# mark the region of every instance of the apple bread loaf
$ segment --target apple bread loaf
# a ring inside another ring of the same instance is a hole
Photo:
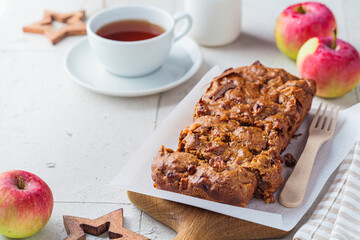
[[[180,193],[215,201],[243,207],[254,197],[261,198],[268,203],[274,202],[273,194],[282,183],[282,167],[280,154],[290,142],[291,138],[302,122],[311,107],[311,102],[316,90],[315,81],[300,79],[288,73],[282,69],[268,68],[256,62],[250,66],[227,70],[219,76],[214,78],[206,92],[195,106],[194,120],[192,124],[182,131],[180,135],[178,149],[174,151],[163,146],[159,150],[152,164],[152,178],[156,188]]]

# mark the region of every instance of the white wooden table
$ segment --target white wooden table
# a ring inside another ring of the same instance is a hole
[[[131,230],[154,239],[170,239],[175,236],[175,232],[148,216],[130,203],[125,192],[118,192],[108,184],[142,143],[147,135],[153,131],[176,105],[190,90],[207,70],[218,63],[223,68],[248,65],[257,60],[269,66],[284,68],[297,75],[295,63],[280,53],[275,46],[273,33],[276,19],[284,8],[294,2],[279,0],[274,1],[243,0],[242,34],[235,43],[219,48],[201,48],[204,61],[198,73],[183,85],[167,92],[146,97],[130,98],[117,98],[100,95],[89,91],[77,85],[65,72],[63,62],[66,51],[81,37],[69,37],[53,47],[43,35],[25,34],[21,31],[23,26],[41,19],[44,9],[66,12],[84,9],[92,15],[101,5],[99,0],[64,0],[60,1],[38,0],[11,0],[3,13],[0,23],[0,172],[12,169],[23,169],[37,174],[48,183],[53,192],[55,200],[53,215],[45,228],[30,239],[64,239],[66,234],[62,221],[62,215],[71,215],[94,218],[119,208],[124,208],[125,226]],[[354,0],[339,1],[333,0],[325,2],[335,14],[338,24],[339,38],[349,41],[360,51],[360,1]],[[145,0],[141,1],[119,0],[108,0],[105,5],[110,6],[133,3],[144,3],[162,8],[172,14],[183,9],[183,2],[179,0]],[[333,100],[320,100],[337,103],[344,109],[360,101],[360,87],[341,98]],[[311,213],[312,209],[296,228],[303,224]],[[88,236],[88,239],[105,239],[107,234],[97,238]],[[317,105],[320,99],[316,98],[313,105]],[[7,238],[0,236],[1,240]]]

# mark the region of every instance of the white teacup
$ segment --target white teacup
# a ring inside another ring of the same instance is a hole
[[[159,68],[166,60],[171,49],[172,44],[184,36],[190,30],[192,23],[190,15],[183,12],[177,14],[173,17],[165,11],[157,8],[146,6],[123,6],[104,10],[93,16],[89,20],[87,24],[87,32],[90,45],[93,52],[97,58],[108,71],[117,75],[129,77],[135,77],[148,74]],[[107,24],[116,21],[129,19],[146,20],[164,28],[165,32],[155,37],[149,39],[136,41],[121,41],[106,39],[96,34],[97,30]],[[186,24],[179,31],[174,33],[174,27],[181,19],[186,19]]]

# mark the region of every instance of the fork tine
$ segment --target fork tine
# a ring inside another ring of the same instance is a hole
[[[335,106],[336,105],[332,104],[330,112],[328,116],[327,117],[326,121],[324,125],[324,130],[328,130],[330,125],[331,119],[333,115],[333,112],[335,108]]]
[[[330,127],[330,131],[333,132],[335,128],[338,115],[339,110],[339,106],[337,106],[334,118]]]
[[[322,102],[321,102],[314,117],[310,126],[311,128],[315,128],[316,123],[318,119],[320,111],[322,106]]]
[[[322,129],[324,123],[326,112],[327,114],[327,110],[328,104],[325,104],[325,107],[321,116],[319,122],[317,126],[318,127],[321,129]]]

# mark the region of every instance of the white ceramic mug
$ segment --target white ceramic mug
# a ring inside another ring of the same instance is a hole
[[[193,20],[193,25],[189,33],[190,36],[199,43],[206,46],[220,46],[228,44],[236,40],[240,34],[241,30],[241,0],[185,0],[185,11],[189,13]]]
[[[123,6],[104,10],[93,16],[89,20],[87,24],[87,32],[89,41],[92,51],[103,66],[110,72],[116,75],[131,77],[135,77],[148,74],[159,68],[166,60],[170,52],[172,44],[184,36],[190,29],[192,24],[192,20],[189,14],[183,12],[176,14],[174,18],[166,12],[160,9],[152,7],[151,6]],[[137,41],[117,41],[104,38],[96,34],[97,30],[107,24],[115,21],[133,19],[146,20],[152,23],[160,26],[164,28],[165,32],[155,37],[149,39]],[[175,25],[182,19],[186,20],[185,25],[178,32],[174,32]]]

